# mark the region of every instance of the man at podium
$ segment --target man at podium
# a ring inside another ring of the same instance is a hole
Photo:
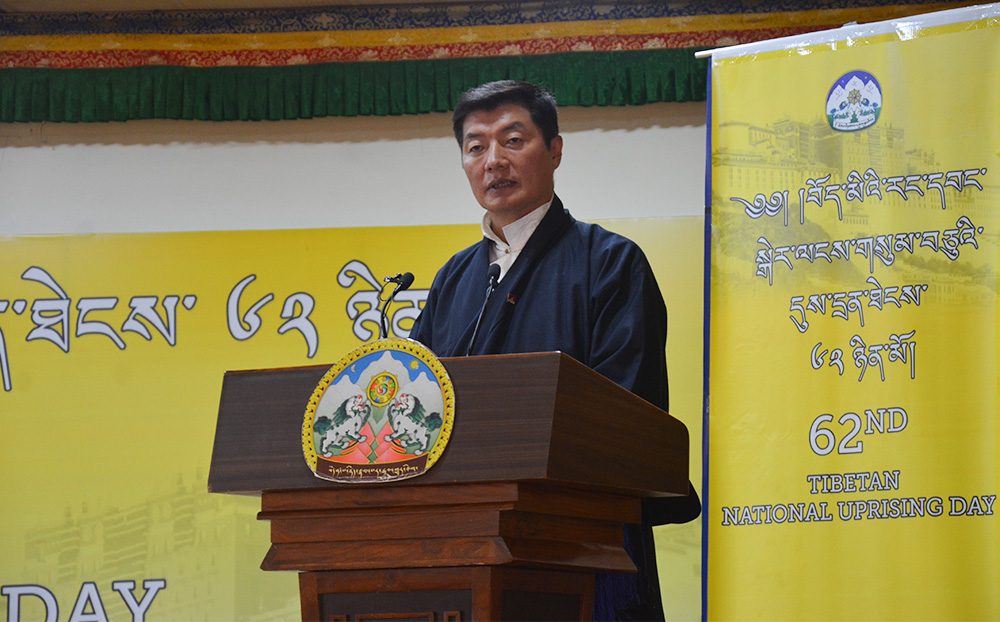
[[[483,84],[461,95],[453,114],[453,131],[462,151],[462,164],[475,198],[484,209],[482,240],[452,257],[436,275],[425,306],[409,334],[441,357],[552,351],[562,351],[658,407],[668,410],[668,393],[665,348],[667,320],[665,304],[648,262],[636,243],[595,225],[574,220],[554,192],[554,172],[561,162],[563,141],[559,133],[555,98],[536,85],[516,80]],[[595,620],[663,620],[651,526],[659,524],[691,521],[700,514],[700,502],[693,490],[688,497],[646,499],[643,503],[643,525],[626,528],[625,546],[639,570],[638,574],[599,574],[595,592]]]

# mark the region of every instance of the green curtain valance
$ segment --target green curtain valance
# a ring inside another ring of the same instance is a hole
[[[700,101],[706,98],[707,60],[695,60],[693,48],[611,52],[581,52],[531,56],[506,56],[475,58],[310,64],[275,67],[210,67],[152,66],[100,69],[53,69],[13,68],[0,70],[0,122],[91,122],[159,118],[195,120],[273,120],[336,116],[415,114],[450,110],[459,95],[466,89],[495,79],[521,79],[537,82],[553,92],[561,106],[618,106],[677,101]]]

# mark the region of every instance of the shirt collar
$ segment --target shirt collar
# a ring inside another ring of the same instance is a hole
[[[509,225],[503,227],[503,234],[507,241],[506,243],[492,231],[490,213],[486,212],[483,218],[482,225],[483,235],[494,243],[495,247],[501,250],[509,249],[514,252],[519,252],[525,245],[532,235],[552,204],[552,199]]]

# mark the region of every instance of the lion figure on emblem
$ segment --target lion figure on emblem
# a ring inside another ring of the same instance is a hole
[[[425,416],[425,410],[417,397],[408,393],[401,393],[390,402],[388,412],[393,432],[385,437],[387,441],[394,441],[406,449],[416,446],[416,455],[424,454],[428,449],[429,443],[429,432],[440,428],[442,423],[441,415],[437,412]],[[405,436],[406,442],[401,441]]]
[[[342,450],[347,448],[353,442],[363,442],[369,440],[367,436],[360,434],[360,430],[365,424],[372,411],[372,407],[368,399],[362,395],[355,395],[346,399],[334,413],[332,421],[324,416],[318,417],[314,425],[314,430],[323,438],[320,445],[320,453],[326,456],[331,456],[330,446],[336,447]]]

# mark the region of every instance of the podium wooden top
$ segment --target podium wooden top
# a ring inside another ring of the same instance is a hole
[[[540,353],[441,359],[455,387],[456,413],[451,439],[441,459],[424,475],[390,485],[399,486],[450,483],[534,481],[617,492],[635,496],[667,496],[688,494],[688,432],[683,423],[562,353]],[[258,494],[262,491],[360,486],[327,481],[314,476],[303,458],[301,431],[307,402],[329,365],[225,373],[208,485],[210,493]]]

